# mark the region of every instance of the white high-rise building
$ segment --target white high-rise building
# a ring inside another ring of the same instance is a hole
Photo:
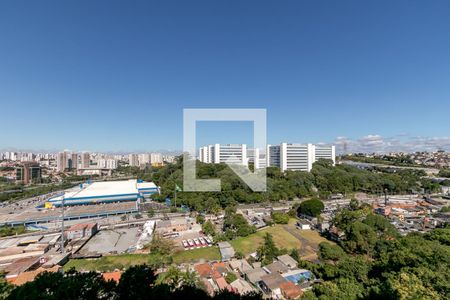
[[[266,151],[267,150],[263,149],[254,148],[250,149],[251,148],[247,149],[247,158],[249,163],[253,163],[254,167],[254,169],[258,169],[265,168],[267,165],[267,156]]]
[[[138,158],[139,164],[141,167],[149,165],[151,161],[151,157],[149,153],[142,153],[144,154],[139,154]]]
[[[335,164],[335,146],[325,145],[315,145],[315,159],[313,160],[317,161],[320,159],[329,159],[333,161],[333,164]]]
[[[266,151],[267,154],[266,159],[266,165],[269,167],[280,167],[280,146],[278,145],[268,145]]]
[[[279,145],[268,145],[266,149],[247,149],[246,144],[232,145],[221,145],[217,144],[201,147],[199,150],[199,160],[205,163],[223,163],[228,162],[245,165],[247,166],[249,162],[254,164],[254,168],[257,169],[268,167],[278,167],[283,171],[289,170],[298,171],[311,171],[313,163],[320,159],[327,159],[332,160],[335,164],[335,146],[327,145],[300,144],[296,143],[282,143]]]
[[[59,152],[57,155],[57,171],[62,172],[65,170],[68,164],[68,153],[64,151],[65,152]]]
[[[150,156],[150,162],[153,164],[159,164],[163,163],[163,157],[161,153],[151,153]]]
[[[136,154],[129,154],[129,165],[133,167],[139,166],[139,164],[138,155]]]
[[[116,159],[112,159],[111,158],[107,159],[99,159],[97,162],[97,167],[103,169],[117,169],[117,166],[118,164]]]
[[[248,166],[247,151],[247,144],[225,144],[223,145],[217,144],[199,148],[200,161],[207,163],[227,163],[244,165]]]
[[[90,153],[86,152],[83,152],[81,155],[81,167],[82,169],[86,169],[90,167]]]
[[[298,144],[294,143],[281,143],[283,144],[272,146],[268,146],[267,152],[270,154],[267,157],[267,165],[279,167],[283,171],[289,170],[300,171],[311,171],[313,163],[320,159],[327,159],[332,160],[335,164],[335,146],[329,145]]]
[[[310,144],[298,144],[282,143],[280,146],[280,167],[282,171],[288,170],[301,171],[310,171],[314,162],[314,145]]]
[[[78,167],[78,154],[73,152],[70,156],[68,162],[68,168],[71,169],[77,169]]]
[[[118,163],[119,162],[115,159],[107,159],[106,162],[106,168],[109,169],[114,170],[112,169],[117,169]]]

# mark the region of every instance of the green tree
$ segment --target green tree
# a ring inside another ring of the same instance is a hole
[[[320,215],[324,208],[324,206],[323,202],[317,199],[310,199],[312,200],[307,200],[302,202],[299,206],[298,211],[299,214],[302,214],[307,215],[312,217],[316,217]]]
[[[273,240],[273,236],[271,235],[272,234],[266,233],[264,237],[264,243],[257,250],[257,254],[259,262],[260,261],[265,265],[272,263],[275,258],[280,255],[280,251],[276,246]]]
[[[204,223],[203,222],[202,229],[203,233],[207,235],[214,236],[216,235],[215,227],[213,223],[209,220]]]
[[[147,211],[147,215],[150,219],[151,218],[155,216],[155,210],[153,208],[149,208],[149,210]]]
[[[288,214],[277,212],[272,212],[271,216],[274,223],[279,224],[288,224],[290,218]]]
[[[300,256],[298,249],[293,248],[290,253],[289,255],[295,260],[295,261],[300,262],[301,259]]]
[[[354,211],[355,210],[359,209],[359,203],[357,199],[353,198],[350,201],[349,208],[350,206],[350,209]]]
[[[146,246],[150,251],[150,253],[154,254],[169,255],[173,254],[174,248],[174,244],[173,240],[164,238],[159,234],[155,232],[153,235],[152,241],[148,244]]]
[[[346,254],[343,249],[339,246],[337,245],[333,245],[327,242],[323,242],[319,244],[319,258],[322,260],[329,260],[335,262],[339,261],[340,260],[346,256]]]
[[[237,278],[236,274],[232,272],[228,272],[225,278],[227,282],[228,284],[229,282],[229,284],[237,279]]]
[[[205,220],[205,217],[202,215],[198,214],[196,217],[196,222],[199,224],[204,224]]]
[[[351,253],[372,254],[376,243],[378,239],[376,234],[374,230],[369,226],[359,221],[357,221],[351,224],[350,224],[345,233],[346,235],[343,245],[346,250]]]

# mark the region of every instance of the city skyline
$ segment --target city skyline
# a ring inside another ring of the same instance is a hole
[[[315,142],[313,141],[290,140],[288,141],[284,140],[267,143],[270,144],[277,144],[285,142],[305,144],[309,143],[322,144],[336,145],[336,154],[355,153],[378,153],[401,152],[411,153],[414,152],[431,152],[442,151],[450,152],[450,137],[435,137],[413,136],[405,134],[399,135],[392,137],[384,137],[376,134],[373,134],[354,139],[342,136],[337,138],[330,142],[320,141]],[[149,149],[113,150],[104,149],[100,150],[78,149],[56,148],[36,148],[0,147],[0,152],[8,151],[42,153],[55,153],[63,151],[67,151],[99,153],[115,154],[146,153],[154,152],[166,154],[173,154],[177,155],[182,153],[182,149],[163,149],[147,148]],[[223,143],[224,144],[252,144],[245,142],[249,140],[239,140],[239,142],[230,142],[223,138],[221,139],[212,139],[202,143],[198,143],[199,147],[209,144]]]

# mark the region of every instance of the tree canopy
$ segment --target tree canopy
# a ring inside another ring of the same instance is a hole
[[[316,217],[320,215],[324,208],[324,206],[323,202],[317,199],[310,199],[312,200],[307,200],[301,203],[300,204],[298,208],[298,213],[301,214],[313,217]]]

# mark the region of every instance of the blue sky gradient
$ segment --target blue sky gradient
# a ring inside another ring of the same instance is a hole
[[[444,141],[439,147],[449,147],[450,75],[450,1],[164,1],[104,1],[0,1],[0,109],[1,113],[0,148],[59,149],[122,151],[165,149],[182,149],[182,108],[266,108],[268,115],[268,142],[334,142],[338,136],[356,141],[369,137],[419,136],[426,140],[438,137]],[[212,143],[216,141],[248,142],[252,127],[247,124],[217,124],[199,128],[199,143]]]

